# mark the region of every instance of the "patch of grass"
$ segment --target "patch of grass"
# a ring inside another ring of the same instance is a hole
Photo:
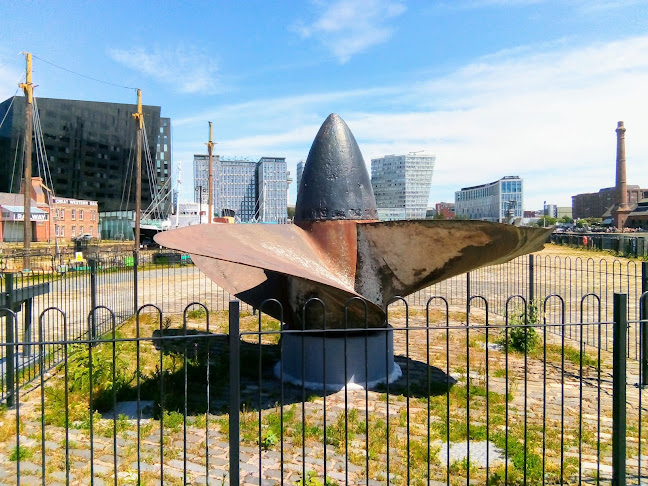
[[[336,486],[339,484],[327,476],[326,481],[323,481],[317,478],[315,471],[309,470],[306,474],[305,478],[300,478],[294,482],[295,485],[300,486]]]
[[[203,307],[200,307],[189,310],[186,315],[188,319],[192,319],[194,320],[201,319],[205,318],[207,314],[204,308]]]
[[[175,431],[179,430],[184,423],[184,415],[176,411],[164,411],[164,424],[165,428]]]
[[[499,378],[505,378],[506,376],[506,369],[504,368],[498,368],[493,372],[493,376]]]
[[[24,446],[18,447],[14,446],[9,456],[9,460],[14,462],[19,460],[21,461],[29,459],[33,456],[33,450]]]
[[[563,355],[566,362],[580,367],[581,353],[577,348],[569,345],[565,345],[564,348],[558,344],[547,343],[544,347],[537,348],[532,351],[529,356],[543,361],[545,350],[542,348],[546,348],[546,356],[547,362],[560,363]],[[598,359],[590,355],[586,352],[582,352],[583,367],[593,367],[598,369],[599,365]]]

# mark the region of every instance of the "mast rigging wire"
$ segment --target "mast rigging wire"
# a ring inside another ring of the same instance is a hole
[[[32,54],[32,57],[55,67],[62,70],[79,76],[93,81],[121,88],[132,90],[138,90],[135,88],[106,81],[105,81],[73,71],[69,69],[62,67],[51,62],[43,59],[37,56]]]
[[[20,88],[17,88],[12,97],[11,103],[10,104],[4,116],[0,122],[0,128],[1,128],[11,109],[17,94]]]

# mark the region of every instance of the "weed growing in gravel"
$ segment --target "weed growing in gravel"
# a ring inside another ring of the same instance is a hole
[[[29,459],[33,456],[33,450],[27,447],[23,446],[18,447],[14,446],[9,456],[9,461],[16,461],[20,460],[21,461]]]

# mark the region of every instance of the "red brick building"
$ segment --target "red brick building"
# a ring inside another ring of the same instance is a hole
[[[68,241],[77,236],[88,235],[94,238],[99,237],[97,201],[91,201],[54,197],[50,189],[44,185],[41,178],[32,178],[31,193],[31,205],[32,242],[53,242],[56,237],[60,241]],[[19,194],[0,193],[0,242],[23,242],[23,231],[25,214],[23,193]],[[24,184],[20,190],[24,191]]]
[[[455,204],[446,202],[440,202],[435,204],[435,210],[436,214],[440,214],[444,219],[454,219],[455,215]]]
[[[574,219],[585,218],[603,218],[605,213],[614,206],[614,202],[616,187],[602,188],[598,192],[592,193],[585,193],[572,196],[572,216]],[[627,202],[632,208],[641,200],[648,197],[648,189],[643,189],[636,185],[627,185]]]

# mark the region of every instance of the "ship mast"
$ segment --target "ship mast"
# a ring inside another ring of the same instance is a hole
[[[143,126],[144,117],[142,109],[141,90],[137,88],[137,112],[132,115],[135,119],[137,123],[137,142],[136,163],[135,176],[136,180],[135,209],[135,224],[134,233],[135,237],[134,246],[134,251],[139,251],[140,243],[140,231],[141,209],[141,200],[142,182],[141,177],[142,168],[141,166],[142,162],[141,158],[142,148]]]
[[[213,220],[213,166],[212,162],[213,158],[213,147],[215,144],[212,139],[213,131],[212,127],[212,123],[210,120],[209,125],[209,140],[206,144],[208,148],[208,224],[211,224]]]
[[[26,60],[26,83],[19,83],[19,87],[23,89],[26,101],[25,118],[24,182],[24,229],[23,240],[24,244],[23,269],[29,269],[30,265],[30,245],[32,238],[31,215],[31,189],[32,167],[32,147],[33,125],[33,94],[32,71],[32,54],[25,52]]]

